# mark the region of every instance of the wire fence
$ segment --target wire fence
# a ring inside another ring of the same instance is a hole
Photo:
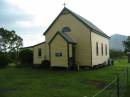
[[[124,71],[115,77],[114,80],[110,83],[103,89],[97,93],[93,96],[91,97],[126,97],[124,96],[128,86],[128,67],[126,67]]]

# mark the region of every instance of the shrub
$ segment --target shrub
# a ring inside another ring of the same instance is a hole
[[[28,49],[23,49],[25,50],[21,50],[19,54],[19,58],[21,65],[26,66],[32,65],[33,61],[33,51],[32,51]]]
[[[7,55],[4,54],[0,54],[0,68],[6,67],[9,63],[9,59]]]
[[[116,58],[120,58],[126,55],[125,54],[125,53],[121,51],[111,50],[110,51],[110,57],[114,59]]]
[[[40,67],[45,68],[49,68],[50,66],[50,61],[48,60],[43,60],[40,66]]]
[[[9,58],[11,63],[15,63],[15,64],[19,61],[18,58],[18,53],[16,52],[9,52],[8,55]]]

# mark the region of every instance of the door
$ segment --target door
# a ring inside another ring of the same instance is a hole
[[[75,56],[75,45],[73,44],[72,43],[70,47],[69,45],[69,54],[70,52],[69,57],[69,68],[72,69],[76,69]]]

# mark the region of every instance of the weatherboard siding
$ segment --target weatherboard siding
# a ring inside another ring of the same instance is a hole
[[[92,63],[93,67],[95,65],[101,64],[108,61],[109,55],[109,43],[108,39],[101,36],[93,32],[91,32],[91,38],[92,42],[91,40],[92,44]],[[97,57],[96,50],[96,41],[98,44],[98,51],[99,55]],[[102,53],[101,48],[101,44],[103,44],[103,56]],[[105,45],[107,45],[107,54],[106,56]]]
[[[75,18],[74,18],[70,20],[73,20],[70,25],[71,25],[71,32],[68,32],[67,35],[68,35],[76,42],[76,46],[75,50],[76,49],[75,53],[76,57],[76,64],[78,64],[80,66],[91,66],[91,50],[90,35],[90,29],[84,25],[79,21]]]
[[[40,63],[44,60],[45,56],[45,44],[42,44],[34,46],[33,51],[33,64],[42,64]],[[41,50],[41,56],[38,56],[38,51],[39,47]]]
[[[54,67],[68,67],[68,55],[67,51],[68,51],[67,43],[58,33],[56,36],[50,44],[50,49],[51,47],[50,51],[51,55],[51,66]],[[56,53],[58,53],[61,52],[62,54],[62,56],[56,56]]]
[[[82,23],[73,16],[74,15],[68,14],[64,14],[66,15],[61,15],[49,30],[49,31],[45,36],[47,44],[55,34],[57,31],[61,31],[61,29],[65,26],[66,26],[70,27],[71,31],[72,32],[67,32],[68,35],[77,43],[76,46],[76,53],[75,51],[76,59],[76,63],[81,66],[91,66],[91,48],[90,44],[91,46],[90,41],[90,29],[88,28]],[[47,51],[49,48],[48,44],[46,47]],[[48,53],[48,51],[45,52]]]
[[[69,56],[71,59],[72,55],[72,44],[69,44]]]

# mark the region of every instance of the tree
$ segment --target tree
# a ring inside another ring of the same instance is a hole
[[[125,56],[124,52],[120,51],[112,50],[110,50],[110,57],[114,59],[123,57],[124,56]]]
[[[24,49],[20,51],[19,56],[20,61],[22,65],[32,65],[33,61],[33,51],[32,51],[28,49]]]
[[[126,41],[123,41],[124,46],[125,48],[125,52],[130,52],[130,37],[129,35]]]
[[[23,39],[14,32],[16,31],[9,31],[3,28],[0,28],[0,52],[5,52],[3,53],[8,52],[15,52],[19,51],[20,47],[22,47],[23,43],[22,44]]]

